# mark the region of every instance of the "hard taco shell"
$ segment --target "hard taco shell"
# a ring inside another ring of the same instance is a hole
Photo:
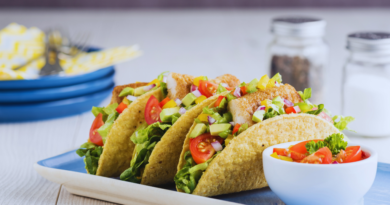
[[[332,134],[340,132],[330,123],[317,116],[306,114],[290,114],[275,117],[256,124],[252,126],[231,141],[225,148],[210,164],[200,179],[193,193],[194,195],[208,196],[212,196],[256,189],[268,186],[263,171],[262,154],[263,150],[270,146],[286,142],[307,140],[314,139],[323,139]],[[178,166],[179,171],[185,164],[184,155],[189,149],[189,135],[187,135],[183,148]],[[188,133],[194,128],[194,124]]]

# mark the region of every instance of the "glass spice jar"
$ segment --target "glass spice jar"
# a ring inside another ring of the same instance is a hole
[[[268,64],[272,76],[277,73],[282,74],[283,82],[289,84],[295,87],[297,91],[302,91],[306,88],[312,88],[312,96],[310,101],[317,104],[323,102],[324,84],[324,75],[323,73],[328,61],[328,47],[323,37],[325,32],[326,22],[322,19],[306,17],[282,17],[273,19],[271,28],[271,32],[274,34],[274,38],[268,48],[269,59]]]
[[[347,44],[347,48],[350,52],[349,58],[344,67],[343,78],[343,92],[342,96],[343,102],[343,115],[352,116],[356,119],[350,124],[349,128],[357,132],[357,134],[370,137],[377,137],[390,136],[390,109],[388,109],[387,103],[390,102],[390,33],[382,32],[359,32],[348,35]]]

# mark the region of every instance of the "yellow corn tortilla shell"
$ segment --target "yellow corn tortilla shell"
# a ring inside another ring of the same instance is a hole
[[[144,170],[142,176],[141,184],[150,185],[155,186],[174,182],[173,179],[177,171],[176,168],[179,161],[180,154],[182,150],[184,140],[195,119],[202,113],[204,107],[208,106],[214,103],[220,95],[226,96],[229,92],[221,93],[223,94],[213,96],[205,100],[199,104],[189,110],[183,115],[173,124],[157,144],[150,156],[149,161]]]
[[[139,97],[133,102],[120,114],[118,118],[114,123],[107,137],[106,142],[104,146],[103,152],[99,160],[99,163],[96,175],[101,176],[111,177],[115,177],[120,176],[121,173],[129,167],[135,145],[130,139],[131,136],[136,129],[141,125],[145,123],[144,114],[145,106],[150,97],[150,96],[154,95],[160,102],[162,100],[163,96],[160,88],[149,92]]]
[[[249,128],[238,136],[231,140],[229,144],[210,164],[200,179],[198,184],[192,194],[204,196],[212,196],[237,192],[262,188],[268,186],[263,172],[262,153],[267,147],[282,143],[314,139],[323,139],[334,133],[339,133],[339,130],[330,123],[317,116],[306,114],[289,114],[275,117],[254,125]],[[189,135],[187,135],[180,158],[178,169],[179,171],[185,164],[184,155],[189,149]]]

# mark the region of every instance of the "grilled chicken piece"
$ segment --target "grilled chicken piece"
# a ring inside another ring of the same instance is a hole
[[[190,75],[174,73],[170,73],[167,77],[167,81],[168,97],[171,99],[178,99],[176,98],[182,99],[189,93],[191,92],[191,85],[193,84],[194,78],[194,77]],[[240,84],[240,80],[234,76],[229,74],[225,74],[209,81],[216,84],[225,83],[229,85],[229,87],[235,87],[239,85]]]
[[[272,100],[275,97],[279,96],[290,101],[294,103],[302,102],[302,100],[295,88],[288,84],[285,84],[278,87],[271,88],[264,91],[258,91],[254,93],[248,94],[240,98],[235,99],[229,102],[228,107],[229,110],[232,114],[234,123],[242,124],[246,123],[250,126],[254,124],[252,120],[253,114],[257,108],[261,105],[261,101],[268,99]]]
[[[229,74],[225,74],[223,75],[218,77],[214,79],[213,79],[209,81],[218,85],[221,83],[225,83],[228,84],[229,87],[235,87],[240,85],[240,80],[233,75]]]
[[[124,97],[119,97],[119,95],[123,89],[127,87],[136,88],[147,85],[149,83],[143,82],[137,82],[135,83],[124,85],[117,86],[113,89],[112,96],[110,104],[116,103],[120,104],[122,101]]]

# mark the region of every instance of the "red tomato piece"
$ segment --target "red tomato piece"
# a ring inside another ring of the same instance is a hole
[[[345,149],[346,154],[346,157],[344,163],[349,163],[358,161],[362,160],[362,151],[360,146],[350,146]]]
[[[157,99],[152,95],[149,99],[146,105],[144,115],[146,121],[149,125],[154,123],[157,122],[161,122],[160,118],[160,114],[162,110]]]
[[[205,133],[205,134],[200,135],[197,137],[190,140],[190,151],[193,158],[196,163],[199,164],[206,162],[209,159],[215,154],[215,150],[211,144],[211,143],[215,141],[219,141],[222,145],[223,141],[222,137],[217,136],[213,136],[209,133]]]
[[[295,161],[299,162],[305,158],[307,156],[304,154],[292,151],[290,154],[292,159]]]
[[[96,117],[92,124],[92,125],[90,129],[89,138],[91,142],[99,146],[103,146],[103,141],[101,136],[98,132],[97,130],[102,126],[104,125],[103,118],[103,117],[102,113],[99,113]]]
[[[121,102],[117,108],[116,107],[116,111],[119,113],[122,113],[124,109],[125,109],[129,106],[127,105],[123,102]]]
[[[162,108],[166,103],[170,101],[170,99],[171,98],[167,97],[159,103],[159,106]]]
[[[216,102],[215,103],[215,107],[218,107],[223,99],[226,97],[224,96],[219,96]]]
[[[370,154],[369,153],[362,150],[362,160],[365,159],[369,158],[370,156]]]
[[[346,152],[344,150],[340,150],[339,154],[337,154],[336,159],[337,162],[340,163],[344,163],[345,161],[346,156]]]
[[[301,163],[316,164],[331,164],[332,162],[332,154],[328,147],[323,147],[316,152],[308,156],[301,161]]]
[[[287,156],[288,152],[287,154],[287,149],[281,148],[274,148],[273,150],[273,154],[275,151],[278,155],[283,156]]]
[[[237,123],[234,127],[232,133],[232,134],[236,134],[234,133],[238,132],[239,129],[241,125]]]
[[[247,94],[247,90],[246,86],[242,86],[241,88],[240,86],[241,91],[241,95],[246,95]]]
[[[285,109],[286,114],[296,113],[296,112],[294,108],[295,107],[289,107]]]
[[[200,91],[202,95],[206,96],[208,98],[212,96],[213,96],[213,95],[216,91],[218,87],[219,86],[215,84],[208,81],[200,80],[199,81],[199,91]]]
[[[308,153],[305,146],[309,141],[314,141],[316,142],[320,140],[310,140],[302,142],[301,142],[293,146],[288,150],[293,151],[304,154]]]
[[[318,116],[329,122],[333,124],[333,121],[331,117],[324,112],[320,112],[322,113],[318,114]]]

